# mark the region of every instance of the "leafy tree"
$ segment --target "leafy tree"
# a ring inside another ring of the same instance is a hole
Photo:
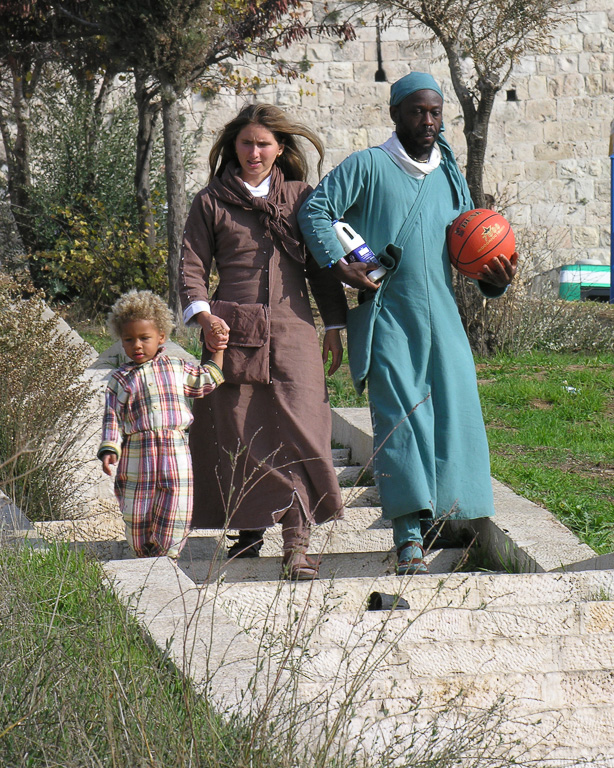
[[[562,19],[571,0],[386,0],[363,3],[362,5],[388,14],[388,20],[404,15],[410,20],[426,26],[441,44],[447,57],[452,83],[462,109],[467,147],[466,177],[476,207],[485,207],[485,195],[483,187],[483,174],[489,124],[496,95],[509,78],[514,66],[523,56],[545,49],[554,24]]]
[[[186,215],[185,173],[181,149],[181,99],[190,88],[215,93],[223,84],[232,83],[232,68],[227,64],[249,54],[272,63],[279,73],[290,75],[297,73],[275,57],[280,49],[310,34],[323,33],[339,35],[347,39],[354,34],[347,24],[307,24],[301,12],[301,0],[183,0],[93,0],[85,5],[76,0],[54,3],[59,13],[64,13],[72,19],[79,18],[87,28],[104,37],[106,47],[117,69],[135,73],[141,125],[139,133],[139,161],[136,178],[144,226],[147,220],[148,193],[146,171],[156,110],[161,110],[164,139],[168,212],[167,218],[169,291],[169,306],[178,313],[179,305],[177,282],[181,241]]]
[[[38,233],[32,214],[32,197],[33,185],[31,163],[32,131],[33,127],[32,108],[37,90],[52,65],[70,69],[93,92],[96,79],[90,75],[99,69],[105,60],[104,50],[100,45],[100,41],[92,38],[84,42],[80,29],[72,19],[56,13],[51,0],[6,0],[0,4],[0,126],[8,170],[7,183],[11,207],[22,241],[28,250],[34,250],[38,245]],[[108,70],[97,90],[96,99],[100,115],[104,110],[108,88],[115,74]]]

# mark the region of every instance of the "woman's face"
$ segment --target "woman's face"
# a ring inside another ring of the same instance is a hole
[[[252,186],[257,186],[270,175],[272,167],[276,160],[283,152],[283,145],[279,144],[270,130],[258,124],[249,124],[242,129],[237,136],[235,143],[236,154],[241,168],[240,177]]]

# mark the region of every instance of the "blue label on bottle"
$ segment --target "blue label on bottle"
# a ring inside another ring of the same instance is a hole
[[[379,262],[373,252],[367,244],[362,244],[350,252],[346,257],[349,261],[353,256],[355,260],[365,263],[371,263],[379,265]]]

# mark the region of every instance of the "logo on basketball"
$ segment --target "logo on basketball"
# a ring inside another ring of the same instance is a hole
[[[453,266],[466,276],[474,278],[482,271],[483,266],[496,256],[503,255],[509,258],[515,251],[515,237],[509,222],[500,214],[495,211],[487,209],[475,209],[462,214],[449,226],[447,234],[447,242],[449,258]]]

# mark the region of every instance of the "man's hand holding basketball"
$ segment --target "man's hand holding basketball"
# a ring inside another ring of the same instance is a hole
[[[509,259],[505,256],[501,254],[492,258],[488,263],[484,265],[482,271],[476,275],[477,279],[489,283],[498,287],[505,287],[509,285],[515,277],[517,270],[517,264],[519,256],[518,252],[514,252]]]

